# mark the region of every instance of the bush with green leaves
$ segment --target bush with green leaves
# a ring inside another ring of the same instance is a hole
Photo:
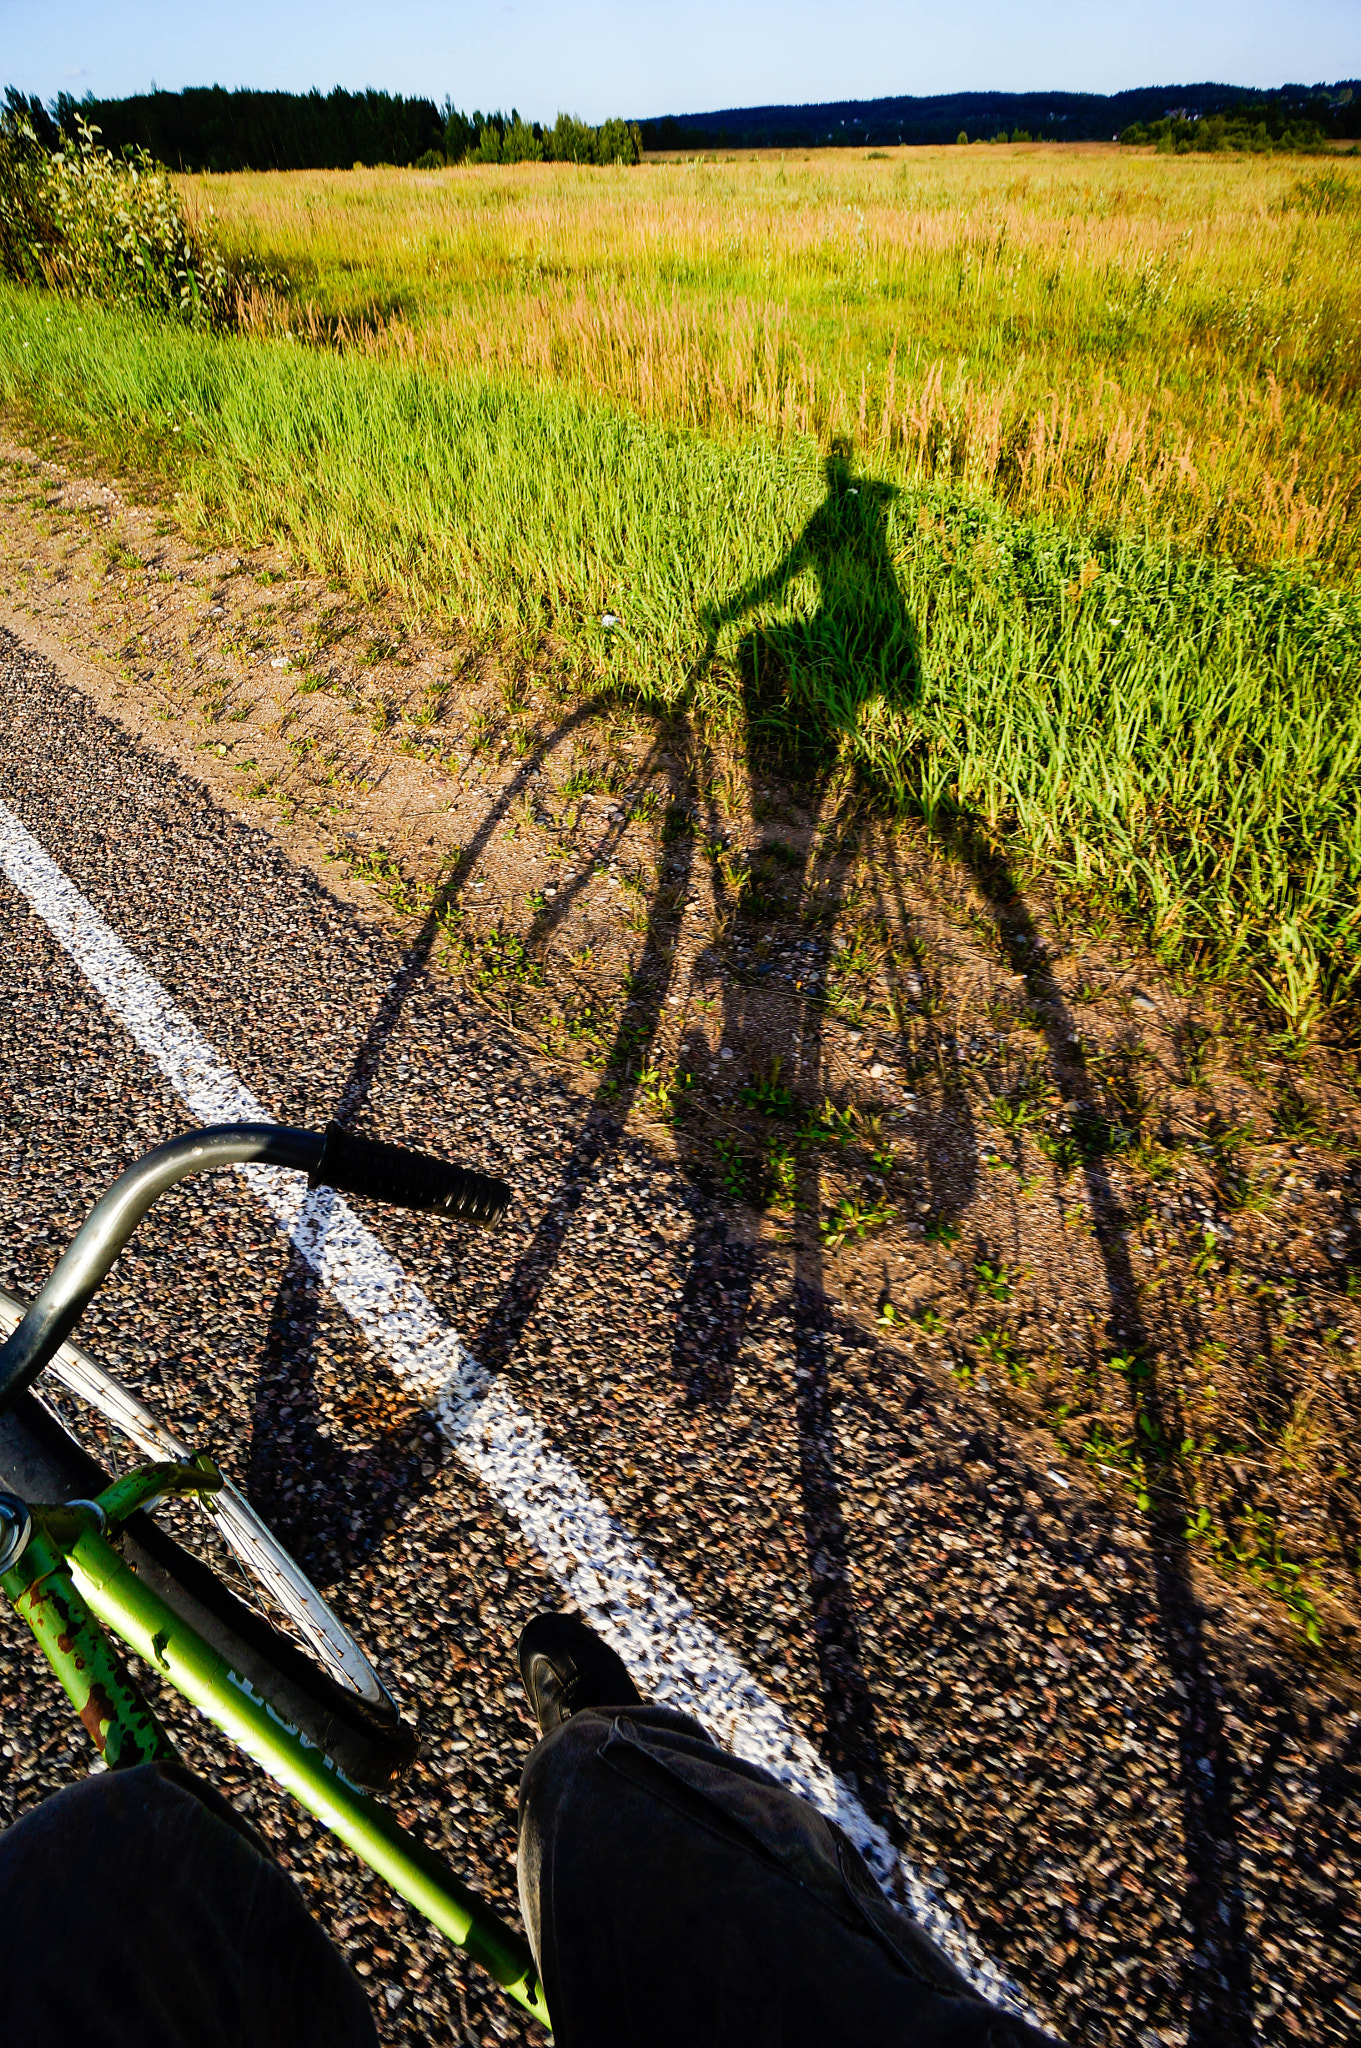
[[[188,219],[168,175],[144,153],[120,159],[100,146],[96,131],[79,122],[74,139],[52,153],[42,146],[29,120],[10,109],[0,123],[0,271],[18,281],[110,303],[134,306],[197,326],[230,326],[240,290],[260,281],[234,276],[203,234]]]
[[[525,121],[515,109],[510,116],[473,114],[471,125],[455,114],[451,115],[446,153],[449,160],[481,164],[509,164],[521,162],[571,162],[580,165],[608,166],[618,163],[631,166],[641,162],[641,134],[637,124],[614,118],[595,126],[561,112],[551,127]],[[453,130],[458,123],[464,123],[456,136]]]
[[[1264,118],[1254,118],[1245,110],[1206,117],[1172,115],[1147,123],[1134,122],[1119,134],[1121,145],[1138,146],[1155,145],[1160,154],[1187,154],[1192,152],[1269,154],[1276,150],[1292,153],[1319,153],[1327,149],[1327,138],[1316,120],[1281,119],[1279,107],[1267,106]]]

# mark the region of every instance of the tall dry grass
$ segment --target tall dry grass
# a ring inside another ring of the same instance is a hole
[[[213,206],[228,248],[293,278],[291,298],[257,304],[255,324],[448,371],[478,367],[607,399],[655,420],[716,434],[844,435],[896,479],[960,482],[1024,510],[1140,528],[1252,564],[1308,559],[1347,581],[1358,572],[1361,376],[1361,165],[1176,158],[1027,146],[907,152],[880,162],[848,154],[595,172],[555,166],[188,180],[195,204]]]

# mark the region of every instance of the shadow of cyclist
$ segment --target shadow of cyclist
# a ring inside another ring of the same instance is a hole
[[[777,624],[758,623],[741,640],[736,661],[741,680],[744,742],[752,779],[764,765],[795,769],[823,787],[872,699],[900,709],[915,701],[919,668],[915,629],[900,590],[889,543],[888,514],[897,489],[854,472],[845,444],[836,443],[825,464],[826,496],[777,565],[701,617],[708,635],[707,660],[712,663],[722,627],[792,595],[792,614]],[[799,602],[800,587],[817,586],[815,603]]]
[[[782,837],[749,848],[748,884],[734,886],[717,856],[712,873],[718,926],[724,935],[723,1041],[734,1048],[755,1035],[780,1056],[782,1076],[797,1096],[815,1103],[825,1091],[825,1020],[829,988],[830,943],[856,859],[871,846],[864,731],[884,715],[909,710],[917,697],[920,668],[915,627],[899,586],[888,533],[894,487],[854,472],[846,447],[835,444],[825,466],[826,495],[781,560],[705,615],[707,669],[714,674],[722,631],[783,602],[786,615],[772,622],[759,617],[739,636],[732,665],[741,699],[731,707],[743,754],[751,816],[763,815],[763,782],[776,775],[792,784],[808,824],[797,851]],[[790,1309],[794,1332],[801,1507],[829,1761],[839,1774],[854,1780],[869,1811],[891,1823],[891,1804],[857,1621],[852,1558],[838,1465],[829,1348],[832,1327],[816,1220],[796,1231]],[[751,1293],[750,1254],[725,1242],[721,1230],[697,1233],[677,1330],[676,1365],[689,1399],[726,1403],[739,1334],[734,1325]],[[818,936],[803,952],[799,995],[772,1039],[772,1008],[766,986],[742,971],[767,906],[750,882],[768,846],[781,867],[781,894],[799,899]],[[810,1220],[822,1209],[822,1176],[816,1148],[807,1148],[795,1166],[795,1207]],[[722,844],[716,811],[708,819],[710,847]],[[951,1207],[966,1201],[969,1190],[955,1188]]]
[[[823,1047],[819,1019],[827,997],[828,939],[842,905],[849,871],[858,856],[881,868],[883,851],[872,839],[875,740],[917,703],[921,666],[916,624],[900,588],[889,534],[889,514],[897,489],[853,470],[846,444],[837,442],[825,462],[826,495],[779,563],[706,614],[706,667],[713,670],[722,628],[787,597],[790,614],[774,624],[759,621],[740,637],[734,659],[741,695],[740,726],[752,815],[762,815],[762,778],[777,775],[791,782],[811,825],[802,861],[791,865],[787,845],[777,846],[786,889],[798,894],[823,933],[803,978],[803,1012],[797,1045],[778,1047],[786,1079],[800,1073],[805,1086],[818,1087]],[[924,1134],[921,1162],[937,1221],[953,1221],[975,1192],[977,1148],[972,1116],[936,1015],[940,992],[928,989],[922,1017],[924,1048],[942,1080],[942,1107]],[[739,955],[759,916],[759,903],[729,889],[718,861],[713,876],[716,906]],[[896,959],[887,970],[900,1020],[917,1010],[922,976],[905,977]],[[729,977],[725,992],[724,1031],[742,1034],[748,991]],[[898,921],[905,932],[913,923],[900,899]],[[911,1051],[900,1025],[901,1051]]]

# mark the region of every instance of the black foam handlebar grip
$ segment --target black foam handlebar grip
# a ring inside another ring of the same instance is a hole
[[[363,1198],[478,1223],[493,1223],[504,1213],[512,1198],[512,1190],[505,1182],[404,1148],[355,1134],[332,1122],[326,1128],[320,1157],[309,1179],[309,1187],[328,1187]]]

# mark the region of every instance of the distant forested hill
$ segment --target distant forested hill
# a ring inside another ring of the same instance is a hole
[[[1287,85],[1270,92],[1212,83],[1141,88],[1114,95],[1058,93],[961,93],[931,97],[902,97],[800,106],[772,106],[657,118],[639,123],[645,150],[699,150],[953,143],[962,131],[972,141],[1021,132],[1027,140],[1110,140],[1133,126],[1147,127],[1172,115],[1193,123],[1217,115],[1251,115],[1254,120],[1315,123],[1325,135],[1361,136],[1361,81],[1329,86]]]

